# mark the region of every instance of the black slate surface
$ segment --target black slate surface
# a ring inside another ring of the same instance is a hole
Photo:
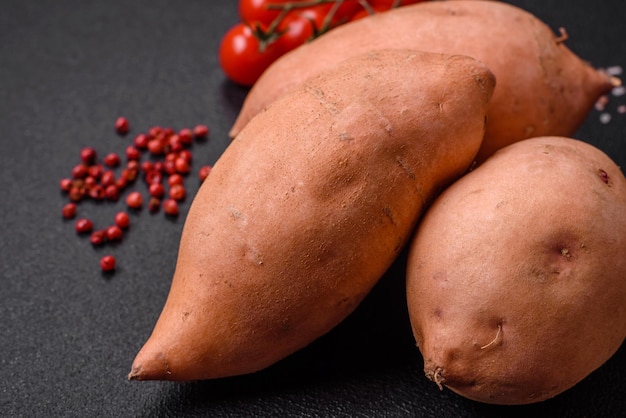
[[[236,0],[143,1],[47,0],[36,1],[6,0],[0,3],[0,187],[0,232],[0,416],[214,417],[287,416],[328,417],[496,417],[504,416],[617,417],[626,413],[626,348],[622,348],[611,360],[578,385],[550,401],[523,407],[496,407],[468,401],[430,383],[423,377],[421,360],[411,337],[404,300],[402,260],[395,264],[358,310],[337,328],[308,347],[272,367],[254,375],[193,383],[129,382],[125,379],[134,355],[149,334],[167,295],[184,217],[167,221],[161,213],[152,215],[145,211],[132,215],[132,227],[120,245],[97,250],[73,231],[73,223],[61,220],[60,209],[67,199],[59,192],[58,181],[68,175],[82,147],[93,146],[101,153],[124,150],[133,135],[156,125],[180,128],[205,123],[211,128],[210,140],[194,145],[194,168],[215,162],[228,143],[227,132],[247,91],[226,81],[217,64],[216,51],[222,34],[237,21]],[[553,0],[518,0],[511,3],[527,8],[556,29],[564,25],[570,34],[569,47],[596,66],[626,65],[626,3]],[[600,113],[594,110],[576,136],[603,149],[622,166],[626,165],[626,115],[617,112],[617,105],[626,104],[625,97],[612,97],[608,109],[613,118],[607,125],[600,122]],[[97,225],[107,225],[124,203],[112,204],[81,203],[79,213],[93,218]],[[101,275],[97,261],[106,250],[118,258],[119,268],[113,276]],[[131,134],[121,138],[113,132],[113,123],[119,114],[130,118]],[[195,178],[186,180],[191,195],[199,186]],[[182,206],[186,211],[192,199],[188,198]]]

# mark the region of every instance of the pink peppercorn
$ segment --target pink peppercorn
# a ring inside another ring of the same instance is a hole
[[[163,209],[166,214],[170,216],[176,216],[179,214],[179,210],[178,203],[173,199],[166,199],[163,203]]]
[[[128,145],[125,152],[128,160],[139,160],[141,156],[141,153],[138,148],[134,147],[136,146]]]
[[[180,184],[176,184],[170,187],[169,194],[170,198],[171,198],[177,201],[180,201],[184,199],[186,194],[186,191],[183,185]]]
[[[119,241],[122,239],[123,233],[122,229],[117,225],[110,225],[106,230],[106,237],[108,241]]]
[[[126,199],[126,203],[129,208],[136,209],[140,209],[143,203],[143,199],[141,193],[136,191],[135,192],[131,192],[127,197]]]
[[[129,130],[129,124],[128,120],[124,117],[118,117],[115,123],[115,130],[120,134],[126,134]]]
[[[93,229],[93,222],[90,220],[86,218],[81,218],[76,221],[75,228],[77,233],[88,233],[92,231]]]
[[[116,225],[123,229],[125,229],[129,227],[130,223],[130,219],[129,215],[125,212],[118,212],[115,216],[115,221]]]
[[[208,176],[209,175],[212,168],[211,166],[207,165],[205,165],[200,168],[198,172],[198,176],[200,181],[203,182]]]
[[[106,231],[104,230],[93,231],[90,237],[90,241],[92,244],[97,246],[103,244],[106,240]]]
[[[82,149],[80,153],[80,157],[83,163],[87,165],[90,165],[96,160],[97,154],[95,149],[91,147],[86,147]]]
[[[194,135],[198,138],[205,137],[208,135],[209,131],[208,127],[204,125],[197,125],[193,130]]]
[[[62,207],[62,216],[66,219],[72,219],[76,216],[77,210],[77,205],[74,203],[68,203]]]
[[[104,164],[110,167],[116,167],[120,165],[121,160],[118,154],[114,153],[108,153],[103,159]]]
[[[110,255],[106,255],[101,258],[100,263],[100,264],[102,271],[106,272],[110,272],[114,270],[115,270],[116,264],[116,260],[114,256]]]

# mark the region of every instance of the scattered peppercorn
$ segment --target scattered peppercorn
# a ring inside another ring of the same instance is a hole
[[[130,224],[130,219],[129,215],[125,212],[118,212],[115,216],[115,221],[116,225],[123,229],[129,228]]]
[[[110,255],[106,255],[101,258],[100,263],[100,264],[102,271],[106,272],[110,272],[116,269],[116,260],[114,256]]]
[[[106,228],[106,237],[108,241],[119,241],[122,239],[123,233],[122,229],[117,225],[112,225]]]
[[[186,197],[185,176],[191,172],[192,154],[190,147],[195,139],[205,138],[210,134],[207,125],[196,125],[193,129],[183,128],[177,131],[169,127],[153,126],[146,131],[135,136],[125,149],[126,164],[120,168],[122,162],[119,154],[112,152],[107,154],[99,160],[99,156],[94,147],[83,147],[80,151],[80,162],[73,167],[70,176],[59,181],[59,188],[66,194],[69,201],[62,207],[62,216],[66,219],[75,219],[77,212],[78,203],[88,198],[97,201],[117,201],[125,190],[133,185],[137,178],[142,179],[147,186],[149,195],[148,208],[150,212],[158,212],[162,205],[167,216],[177,216],[180,210],[178,202]],[[90,242],[95,246],[121,240],[125,229],[130,227],[130,218],[127,212],[121,211],[116,214],[114,224],[99,230],[94,230],[94,223],[86,217],[75,221],[76,232],[80,234],[90,234]],[[143,205],[143,196],[138,190],[130,190],[125,200],[129,209],[140,209]],[[129,132],[129,122],[125,117],[119,117],[115,122],[115,129],[121,136]],[[101,259],[102,271],[110,271],[115,269],[115,257],[106,256]],[[210,171],[210,166],[203,166],[197,174],[203,181]],[[166,196],[166,186],[170,186],[166,200],[161,200]]]
[[[114,153],[110,153],[105,156],[103,160],[104,164],[110,167],[116,167],[120,165],[121,160],[118,154]]]
[[[126,203],[129,208],[136,209],[140,209],[142,206],[143,202],[143,198],[140,192],[135,191],[129,194],[126,199]]]
[[[91,164],[96,160],[97,154],[95,149],[91,147],[86,147],[81,150],[80,157],[83,163],[87,165]]]
[[[176,200],[176,201],[180,201],[184,199],[186,194],[186,190],[182,184],[176,184],[170,187],[169,194],[170,198]]]
[[[163,203],[163,209],[166,215],[173,216],[177,216],[179,213],[179,209],[178,204],[176,200],[169,198],[171,199],[166,199]]]
[[[212,168],[211,166],[207,165],[205,165],[200,168],[198,172],[198,176],[200,181],[203,182],[208,176],[209,175]]]
[[[65,205],[62,209],[62,216],[66,219],[72,219],[76,216],[77,210],[77,206],[75,203],[71,202]]]
[[[118,117],[115,123],[115,129],[118,133],[123,135],[127,133],[129,130],[129,124],[128,120],[124,117]]]
[[[93,245],[98,246],[103,244],[106,240],[106,231],[102,230],[93,231],[90,237],[90,241]]]
[[[86,218],[81,218],[76,221],[75,228],[77,233],[81,234],[86,233],[90,233],[93,229],[93,222],[90,220]]]

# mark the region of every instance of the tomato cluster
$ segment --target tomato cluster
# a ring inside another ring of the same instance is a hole
[[[341,24],[396,7],[417,3],[424,0],[239,0],[239,13],[241,21],[232,27],[222,38],[219,51],[219,62],[224,72],[232,81],[245,86],[251,86],[272,62],[289,51]]]

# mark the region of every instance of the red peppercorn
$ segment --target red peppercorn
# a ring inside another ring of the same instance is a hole
[[[141,171],[145,173],[149,172],[153,170],[154,170],[154,164],[150,161],[145,161],[141,163]]]
[[[151,196],[148,203],[148,210],[152,213],[153,213],[157,212],[160,208],[161,204],[161,200],[157,197]]]
[[[86,147],[82,149],[80,153],[80,157],[83,163],[87,165],[90,165],[96,160],[97,154],[95,149],[91,147]]]
[[[95,185],[96,185],[96,180],[94,177],[88,176],[84,178],[84,186],[89,189]]]
[[[123,233],[122,229],[117,225],[110,225],[106,230],[106,237],[108,241],[119,241],[122,239]]]
[[[60,180],[60,186],[61,190],[65,192],[69,192],[71,189],[73,185],[73,180],[69,178],[64,178]]]
[[[117,186],[118,185],[112,184],[108,186],[104,189],[104,194],[108,200],[113,201],[117,201],[119,198],[119,190]]]
[[[106,255],[101,258],[100,263],[100,264],[102,271],[106,272],[110,272],[114,270],[115,270],[116,264],[116,260],[114,256],[110,255]]]
[[[180,201],[184,199],[186,194],[186,191],[183,185],[180,184],[176,184],[170,187],[169,194],[170,198],[171,198],[177,201]]]
[[[139,149],[146,149],[148,145],[149,137],[145,134],[141,133],[135,137],[133,142],[135,146]]]
[[[168,183],[171,187],[172,186],[176,184],[181,184],[181,186],[184,182],[184,179],[182,175],[176,173],[171,175],[168,178]]]
[[[96,179],[100,179],[104,171],[104,167],[100,164],[93,164],[95,165],[90,165],[88,168],[88,175]]]
[[[125,229],[129,227],[130,223],[130,219],[129,215],[125,212],[118,212],[115,216],[115,221],[116,225],[123,229]]]
[[[86,192],[84,188],[75,186],[72,186],[68,193],[69,199],[73,202],[77,202],[82,200],[85,196]]]
[[[122,170],[121,177],[125,179],[127,182],[131,182],[135,181],[138,174],[138,170],[129,168],[127,168]]]
[[[106,187],[115,183],[115,173],[111,170],[107,170],[105,171],[104,171],[100,179],[100,184],[105,187]]]
[[[197,125],[193,130],[195,137],[200,138],[208,136],[209,132],[209,130],[207,126],[203,125]]]
[[[76,221],[75,228],[77,233],[88,233],[92,231],[93,229],[93,222],[90,220],[86,218],[81,218]]]
[[[118,191],[120,191],[126,188],[128,184],[128,180],[123,172],[122,175],[116,179],[115,184],[116,188],[117,186]]]
[[[138,148],[135,147],[131,145],[128,145],[126,149],[126,156],[128,160],[139,160],[141,156],[141,153]]]
[[[178,134],[172,134],[168,139],[168,143],[170,151],[171,152],[178,152],[182,150],[183,148],[183,144]]]
[[[192,161],[192,154],[190,150],[184,149],[186,150],[182,150],[179,154],[179,157],[183,158],[186,162],[191,163]]]
[[[159,183],[151,183],[149,186],[149,194],[154,197],[160,198],[164,196],[165,192],[165,189],[163,185]]]
[[[163,154],[164,150],[164,146],[163,142],[159,139],[155,138],[156,139],[151,139],[148,143],[148,150],[151,154],[156,155],[158,155]]]
[[[182,156],[175,159],[174,163],[175,169],[177,173],[183,174],[187,174],[190,172],[191,168],[188,160]]]
[[[158,126],[153,126],[155,127],[151,127],[148,132],[148,136],[151,138],[155,138],[156,137],[162,132],[162,128]]]
[[[106,231],[104,230],[93,231],[90,237],[90,242],[94,245],[99,245],[103,244],[106,240]]]
[[[200,181],[203,182],[208,176],[209,175],[212,168],[211,166],[207,165],[205,165],[200,168],[198,172],[198,176]]]
[[[118,154],[114,153],[108,153],[103,159],[104,164],[110,167],[116,167],[120,165],[121,160]]]
[[[190,145],[193,141],[193,134],[191,130],[187,128],[184,128],[179,131],[178,135],[180,142],[184,144],[185,145]]]
[[[62,209],[62,216],[66,219],[72,219],[76,216],[77,210],[77,205],[74,203],[66,203]]]
[[[82,179],[86,177],[89,173],[88,167],[86,165],[82,164],[77,164],[72,170],[72,177],[76,179]]]
[[[166,214],[170,216],[176,216],[179,214],[179,210],[178,203],[173,199],[166,199],[163,203],[163,209]]]
[[[146,173],[145,178],[146,183],[149,184],[153,184],[157,183],[158,184],[162,182],[162,180],[163,176],[161,172],[156,170],[152,170],[152,171]]]
[[[129,208],[136,209],[140,209],[142,206],[143,202],[143,198],[140,192],[136,191],[135,192],[131,192],[127,197],[126,199],[126,203]]]
[[[126,169],[135,171],[139,171],[140,167],[139,161],[135,160],[129,160],[126,165]]]
[[[91,198],[95,200],[99,200],[103,199],[106,195],[106,191],[101,185],[95,184],[97,185],[94,185],[88,189],[88,193]]]
[[[120,134],[126,134],[129,130],[129,124],[128,120],[124,117],[118,117],[115,123],[115,130]]]
[[[173,159],[166,159],[163,163],[164,172],[168,175],[170,175],[176,173],[176,167],[175,163]],[[172,154],[167,154],[170,155],[174,155]]]

